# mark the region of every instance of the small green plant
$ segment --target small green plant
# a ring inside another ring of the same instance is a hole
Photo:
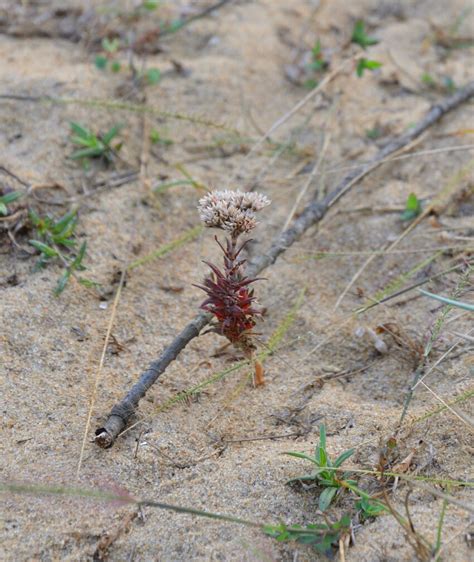
[[[309,66],[310,69],[316,71],[322,71],[326,69],[328,65],[323,56],[322,51],[322,47],[319,38],[311,51],[312,60]]]
[[[362,520],[365,520],[376,517],[387,511],[386,507],[384,505],[377,501],[372,500],[366,497],[364,497],[355,502],[355,506],[360,512]]]
[[[117,38],[110,39],[106,37],[102,41],[102,48],[103,52],[95,57],[94,63],[97,68],[101,70],[105,70],[109,65],[112,72],[119,72],[121,68],[121,63],[117,60],[116,55],[120,48],[120,40]]]
[[[371,140],[376,140],[380,138],[383,134],[383,132],[381,128],[377,126],[374,127],[366,130],[366,137]]]
[[[358,77],[362,77],[364,73],[365,70],[368,70],[373,71],[381,67],[382,63],[379,62],[374,60],[370,60],[365,58],[360,58],[357,64],[356,71],[356,73]]]
[[[311,51],[311,61],[306,68],[308,72],[315,74],[324,72],[328,67],[328,63],[325,59],[323,55],[321,43],[319,39],[318,39],[313,47]],[[318,85],[318,81],[315,77],[310,77],[304,82],[304,86],[309,89],[312,89]]]
[[[94,60],[95,66],[100,70],[104,71],[108,69],[114,73],[119,73],[122,69],[122,65],[117,56],[121,46],[119,38],[109,39],[105,37],[102,41],[102,53],[96,56]],[[139,72],[131,62],[128,67],[129,70],[133,79],[138,83],[150,85],[157,85],[161,80],[161,71],[156,68],[151,68],[143,72]],[[149,11],[156,8],[151,8],[152,3],[145,3],[140,7]],[[145,4],[150,5],[146,8]]]
[[[350,533],[351,525],[351,520],[349,515],[344,515],[335,523],[328,522],[317,524],[309,524],[305,527],[298,525],[288,526],[284,524],[276,525],[268,525],[263,527],[264,532],[270,536],[281,542],[294,541],[311,546],[320,553],[324,555],[331,555],[335,547],[337,548],[338,543],[342,536]]]
[[[436,86],[436,81],[434,77],[429,73],[428,72],[424,72],[421,76],[421,80],[424,85],[430,88],[435,88]]]
[[[341,465],[354,454],[354,449],[350,449],[344,452],[334,461],[331,460],[327,452],[326,445],[326,431],[323,423],[320,427],[320,439],[315,451],[314,457],[298,452],[286,452],[287,455],[310,461],[315,467],[311,474],[300,476],[289,480],[288,483],[299,482],[313,482],[319,487],[324,489],[319,496],[318,507],[323,512],[328,509],[336,495],[344,489],[348,489],[358,496],[360,503],[356,503],[356,507],[361,510],[366,518],[375,516],[387,511],[387,507],[381,502],[372,498],[370,495],[358,487],[356,481],[349,478],[351,472],[343,472],[341,475]]]
[[[379,42],[376,38],[368,36],[365,30],[365,23],[361,20],[359,20],[355,23],[352,34],[351,41],[359,45],[364,49],[365,49],[369,46],[377,44]]]
[[[142,2],[141,7],[145,10],[146,10],[150,12],[154,11],[159,7],[160,1],[158,0],[146,0]]]
[[[156,145],[169,146],[173,144],[173,140],[169,138],[165,137],[156,129],[152,129],[150,133],[150,140],[153,145]]]
[[[410,221],[417,217],[422,211],[422,206],[420,201],[414,193],[410,193],[407,199],[405,204],[405,208],[401,216],[401,221]]]
[[[427,89],[436,90],[450,94],[456,92],[456,86],[454,80],[450,76],[446,76],[436,77],[431,74],[425,71],[421,76],[421,81]]]
[[[145,76],[146,80],[149,85],[157,85],[161,80],[161,72],[159,69],[155,68],[150,68],[145,72]]]
[[[326,448],[326,432],[324,424],[320,425],[320,440],[316,448],[314,457],[298,452],[288,452],[287,455],[303,459],[308,460],[314,464],[315,468],[311,474],[297,477],[287,481],[290,483],[294,482],[309,481],[316,482],[320,487],[324,488],[319,498],[319,509],[324,512],[329,506],[333,500],[337,492],[345,487],[342,482],[343,480],[355,486],[357,482],[348,480],[349,473],[345,473],[340,477],[335,469],[340,468],[343,463],[354,454],[354,449],[350,449],[344,452],[333,462],[328,455]]]
[[[121,125],[115,125],[109,129],[109,131],[103,135],[95,134],[90,130],[76,122],[70,123],[72,133],[71,140],[76,146],[80,146],[81,148],[72,153],[70,158],[76,160],[80,159],[85,160],[92,158],[102,158],[109,162],[111,162],[121,148],[122,143],[120,142],[112,146],[112,142],[121,129]]]
[[[13,191],[0,196],[0,215],[7,216],[9,213],[8,205],[12,203],[22,197],[24,193]]]
[[[40,217],[34,210],[30,208],[29,215],[39,239],[32,239],[28,241],[40,254],[35,269],[41,269],[53,261],[60,261],[65,269],[58,282],[54,291],[57,296],[64,290],[71,276],[78,272],[86,269],[83,263],[87,245],[84,241],[76,252],[77,243],[74,237],[77,221],[77,213],[73,211],[56,220],[48,216]],[[90,287],[97,285],[92,280],[78,276],[78,281],[85,286]]]

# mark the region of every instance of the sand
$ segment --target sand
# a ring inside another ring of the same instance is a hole
[[[120,270],[198,225],[196,203],[203,191],[181,184],[157,195],[150,189],[162,179],[184,179],[179,163],[196,181],[213,188],[247,188],[254,186],[274,201],[262,214],[251,253],[263,252],[283,225],[307,177],[298,172],[318,159],[326,139],[321,169],[328,173],[312,182],[298,209],[318,190],[331,189],[351,165],[371,157],[389,136],[406,131],[445,91],[428,87],[419,79],[425,73],[462,85],[472,77],[472,48],[442,48],[439,29],[446,31],[463,15],[456,36],[472,36],[474,16],[465,2],[327,2],[235,1],[160,41],[162,52],[146,55],[146,65],[164,72],[160,85],[146,87],[147,104],[156,114],[80,104],[83,99],[117,100],[130,89],[126,73],[100,72],[94,65],[94,29],[124,29],[107,11],[76,20],[81,10],[100,9],[102,2],[2,2],[0,14],[0,94],[66,98],[77,103],[54,103],[0,99],[0,163],[28,184],[56,186],[36,189],[27,201],[38,212],[59,216],[73,205],[79,209],[78,240],[88,242],[85,275],[101,284],[99,291],[88,290],[73,280],[58,298],[51,293],[63,269],[56,263],[34,273],[35,258],[23,250],[34,233],[24,229],[16,234],[17,247],[0,230],[0,402],[2,412],[0,482],[113,490],[143,498],[269,523],[308,524],[318,520],[318,490],[286,485],[286,480],[309,471],[309,464],[282,454],[288,451],[313,452],[322,422],[326,425],[331,456],[355,447],[347,467],[375,468],[381,448],[395,431],[422,350],[442,313],[442,305],[413,291],[358,316],[351,312],[400,276],[447,247],[402,283],[402,287],[449,267],[472,247],[473,193],[469,151],[447,149],[470,143],[474,115],[472,101],[450,114],[414,147],[409,158],[385,164],[362,181],[268,271],[255,288],[266,315],[258,330],[261,350],[305,293],[275,352],[265,360],[266,387],[252,388],[245,368],[234,372],[187,401],[161,407],[179,393],[234,365],[241,357],[232,349],[213,357],[224,341],[213,333],[194,339],[141,402],[135,425],[107,451],[93,444],[93,432],[142,372],[196,313],[204,295],[195,287],[207,270],[201,259],[220,259],[211,231],[130,272],[117,305],[110,344],[99,376],[82,463],[77,476],[83,438]],[[92,499],[11,494],[1,496],[0,556],[2,560],[265,561],[318,560],[322,557],[304,545],[280,543],[254,529],[147,507],[142,509]],[[427,360],[427,370],[457,341],[461,342],[424,380],[431,390],[418,386],[399,436],[393,467],[414,452],[407,472],[433,478],[465,481],[472,477],[472,407],[468,401],[418,422],[422,416],[472,389],[472,342],[458,337],[472,329],[472,315],[452,308]],[[355,18],[363,18],[380,41],[367,54],[384,65],[359,79],[352,68],[343,71],[323,92],[270,137],[273,143],[248,154],[257,138],[309,92],[288,80],[288,73],[319,37],[332,70],[354,49],[347,45]],[[333,521],[349,510],[353,516],[355,544],[344,550],[347,562],[411,561],[417,558],[400,525],[389,515],[357,524],[353,499],[347,493],[328,513]],[[96,163],[87,172],[71,159],[70,120],[103,132],[116,123],[123,123],[121,161],[108,168]],[[396,246],[394,253],[375,257],[335,309],[339,297],[373,251],[383,250],[407,228],[399,216],[411,191],[428,206],[447,187],[437,217],[427,217]],[[448,504],[442,535],[442,560],[465,562],[473,554],[465,538],[470,519],[462,506]],[[415,486],[408,502],[415,529],[434,544],[443,500]],[[472,282],[457,272],[426,285],[434,293],[449,295],[461,287],[461,299],[472,302]],[[154,27],[158,18],[179,15],[179,7],[167,3],[159,10],[126,25],[138,38]],[[141,178],[118,187],[94,188],[98,180],[128,169],[139,170],[144,159]],[[369,336],[356,337],[357,328],[375,329],[384,324],[396,335],[381,333],[388,351],[380,355]],[[426,482],[467,505],[472,499],[469,489]],[[400,482],[389,498],[402,514],[408,486]],[[174,142],[169,146],[144,142],[153,128]],[[157,111],[199,117],[218,126],[157,115]],[[59,7],[79,9],[66,16],[41,17]],[[371,491],[379,484],[367,477],[359,485]],[[133,92],[125,102],[139,104],[142,91]],[[108,549],[99,548],[106,535],[114,536]],[[21,189],[13,179],[1,174],[0,180]],[[183,65],[184,73],[173,71],[173,59]],[[367,131],[380,130],[380,138],[368,138]],[[71,40],[71,24],[82,40]],[[414,156],[414,151],[447,150]]]

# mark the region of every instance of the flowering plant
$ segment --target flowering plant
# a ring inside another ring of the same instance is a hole
[[[249,286],[259,279],[246,277],[244,273],[245,260],[239,256],[250,240],[240,242],[239,237],[250,232],[258,224],[254,214],[270,204],[270,200],[262,194],[226,190],[210,192],[199,201],[198,208],[202,222],[209,227],[219,228],[227,232],[228,236],[225,241],[225,246],[215,237],[216,241],[223,253],[223,268],[221,269],[209,262],[205,262],[211,270],[210,276],[205,279],[203,285],[196,285],[207,293],[207,299],[201,304],[201,308],[213,314],[216,320],[214,331],[224,336],[244,352],[245,356],[253,362],[255,367],[255,384],[260,385],[264,383],[262,366],[254,356],[255,345],[252,340],[252,331],[256,323],[256,318],[263,312],[255,306],[254,291]]]

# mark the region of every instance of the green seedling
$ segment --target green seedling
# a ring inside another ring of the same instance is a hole
[[[156,129],[152,129],[151,133],[150,134],[150,140],[153,145],[156,145],[169,146],[173,144],[173,140],[169,138],[163,137],[160,132]]]
[[[374,128],[366,130],[366,137],[371,140],[376,140],[380,138],[383,134],[383,132],[381,128],[376,126]]]
[[[318,39],[313,47],[311,51],[311,61],[306,67],[309,73],[321,73],[326,70],[328,66],[328,62],[324,58],[322,51],[321,41]],[[312,89],[318,85],[318,79],[311,77],[304,82],[304,86],[309,89]]]
[[[436,77],[431,74],[425,71],[421,76],[421,81],[427,89],[436,90],[441,92],[445,92],[450,94],[456,91],[456,86],[454,80],[450,76],[446,76]]]
[[[350,449],[344,452],[334,461],[331,460],[326,449],[326,431],[323,423],[320,427],[320,440],[316,448],[314,457],[298,452],[288,452],[287,455],[307,460],[314,464],[315,468],[311,474],[306,475],[294,478],[288,481],[288,483],[310,481],[323,488],[323,490],[319,498],[319,510],[324,511],[329,507],[337,492],[347,486],[342,483],[342,480],[355,487],[356,482],[348,480],[349,473],[345,473],[340,477],[336,470],[349,458],[353,455],[355,449]]]
[[[318,39],[311,52],[312,60],[309,66],[310,69],[316,71],[322,71],[326,69],[328,65],[323,56],[321,43],[319,39]]]
[[[360,58],[357,64],[356,71],[356,73],[358,77],[362,77],[364,73],[365,70],[368,70],[373,71],[381,67],[382,63],[379,62],[374,60],[369,60],[365,58]]]
[[[326,431],[323,423],[320,427],[320,439],[315,451],[314,457],[298,452],[289,452],[285,454],[310,461],[315,467],[311,474],[301,476],[291,479],[286,483],[301,482],[313,482],[319,487],[324,489],[320,495],[318,505],[320,510],[324,512],[331,504],[337,493],[345,489],[350,490],[364,502],[357,507],[365,513],[367,517],[372,517],[388,510],[386,506],[377,500],[375,500],[367,493],[358,487],[356,481],[349,478],[351,472],[342,472],[341,467],[343,463],[353,455],[355,449],[350,449],[344,452],[334,461],[331,460],[327,452],[326,445]]]
[[[114,125],[108,132],[103,135],[96,134],[83,126],[75,122],[71,122],[70,124],[73,135],[70,140],[76,145],[82,147],[71,154],[70,158],[76,160],[81,159],[86,160],[90,158],[103,158],[110,163],[121,147],[123,143],[118,143],[112,146],[112,142],[121,129],[121,125]]]
[[[425,86],[432,88],[436,88],[436,81],[434,77],[429,73],[428,72],[424,72],[421,76],[421,80]]]
[[[364,497],[355,502],[355,506],[360,512],[362,519],[365,520],[376,517],[387,511],[385,506],[379,502],[370,499],[366,497]]]
[[[161,72],[159,69],[155,68],[150,68],[145,72],[145,76],[146,80],[149,85],[156,85],[160,82],[161,78]]]
[[[8,205],[12,203],[22,197],[23,193],[14,191],[6,194],[0,197],[0,215],[7,216],[9,213]]]
[[[64,271],[59,280],[54,291],[57,296],[64,290],[71,276],[78,272],[86,269],[83,263],[86,252],[86,242],[81,243],[80,249],[76,251],[77,243],[74,237],[77,224],[77,215],[75,211],[69,212],[57,221],[48,216],[42,218],[31,208],[29,212],[30,219],[35,229],[39,239],[32,239],[28,242],[39,252],[40,256],[35,268],[38,270],[55,261],[62,263],[64,267]],[[78,281],[85,286],[91,287],[97,284],[85,277],[77,277]]]
[[[414,193],[410,193],[407,199],[405,204],[405,208],[401,216],[401,221],[410,221],[419,216],[422,210],[422,206],[420,201]]]
[[[160,2],[159,0],[147,0],[142,2],[141,7],[146,10],[151,12],[152,11],[156,10],[159,6]]]
[[[112,39],[104,38],[102,41],[102,47],[103,53],[96,56],[94,62],[96,67],[101,70],[105,70],[110,63],[111,72],[119,72],[121,68],[121,65],[119,61],[115,59],[116,54],[120,47],[120,40],[117,38]]]
[[[369,46],[377,44],[379,42],[376,38],[368,36],[365,30],[365,24],[362,20],[358,20],[355,24],[352,33],[351,42],[355,43],[359,45],[364,49],[365,49]]]
[[[116,53],[119,49],[120,45],[120,40],[117,38],[110,39],[106,38],[105,37],[102,41],[102,46],[105,52],[112,54]]]
[[[350,515],[344,515],[335,523],[328,522],[317,524],[310,524],[304,527],[299,525],[288,526],[284,524],[276,525],[267,525],[263,527],[263,531],[270,536],[281,542],[294,541],[311,546],[320,553],[324,555],[332,555],[334,547],[337,547],[339,541],[342,536],[350,533],[351,523]]]

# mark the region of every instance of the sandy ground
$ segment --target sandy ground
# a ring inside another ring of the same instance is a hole
[[[357,451],[347,466],[373,468],[382,445],[394,433],[417,362],[414,350],[425,344],[442,312],[442,305],[411,292],[357,317],[350,312],[439,249],[449,247],[405,282],[403,287],[467,258],[472,244],[474,211],[469,151],[449,151],[413,157],[382,165],[341,200],[317,229],[313,228],[270,269],[257,287],[260,302],[267,310],[259,338],[267,342],[305,290],[303,301],[275,353],[265,360],[267,386],[254,390],[239,370],[186,402],[158,411],[178,393],[233,365],[239,354],[211,355],[223,342],[212,333],[195,339],[142,401],[136,425],[105,452],[91,442],[94,430],[147,366],[194,315],[203,297],[195,286],[206,272],[201,258],[218,258],[211,231],[130,273],[119,301],[112,333],[119,345],[110,345],[99,380],[85,453],[78,480],[76,475],[89,407],[117,283],[117,270],[178,237],[198,223],[196,204],[200,194],[190,186],[177,186],[156,197],[149,186],[160,178],[181,179],[178,163],[203,185],[247,189],[254,185],[273,200],[256,233],[255,254],[265,249],[282,227],[307,177],[297,173],[318,158],[327,139],[322,166],[327,173],[313,182],[299,208],[317,189],[330,189],[343,174],[342,168],[372,156],[387,136],[402,133],[444,92],[429,88],[419,79],[424,72],[440,78],[449,75],[457,86],[472,79],[472,48],[442,48],[436,29],[449,30],[462,15],[456,35],[472,37],[474,16],[468,2],[432,0],[413,2],[327,2],[258,0],[233,2],[160,42],[163,52],[146,56],[146,64],[165,72],[160,85],[146,88],[147,106],[155,110],[197,116],[226,128],[125,110],[81,105],[0,100],[0,163],[29,184],[62,185],[34,191],[41,200],[64,202],[60,207],[31,198],[36,211],[58,216],[68,210],[67,197],[79,206],[78,238],[88,240],[87,275],[102,284],[102,298],[73,282],[58,299],[51,294],[62,267],[54,264],[34,274],[34,260],[0,231],[0,361],[2,419],[0,481],[126,490],[136,496],[265,522],[310,523],[317,519],[317,491],[288,487],[286,480],[310,469],[303,462],[281,455],[286,451],[313,451],[321,422],[326,424],[331,455],[353,447]],[[103,558],[120,561],[243,560],[320,560],[307,546],[279,543],[249,528],[148,508],[135,518],[136,509],[80,499],[9,495],[1,497],[0,560],[96,560],[100,538],[122,529]],[[86,23],[72,20],[82,38],[78,43],[57,32],[61,10],[51,19],[40,17],[61,6],[89,9],[111,6],[101,2],[1,2],[0,7],[0,94],[112,100],[127,88],[126,71],[114,76],[94,67],[93,24],[112,18],[105,9]],[[424,379],[438,398],[425,388],[418,387],[398,439],[397,463],[414,451],[409,470],[429,478],[472,479],[472,408],[468,401],[419,422],[418,418],[472,389],[472,344],[461,338],[457,347]],[[320,38],[332,70],[352,51],[347,42],[357,17],[364,18],[381,43],[370,48],[370,57],[384,63],[380,71],[357,78],[352,68],[345,71],[271,138],[290,147],[276,159],[275,144],[245,155],[257,138],[309,91],[288,81],[284,71]],[[347,562],[412,561],[416,555],[394,517],[384,516],[355,527],[355,545],[345,552]],[[70,160],[69,121],[77,121],[103,131],[118,122],[124,123],[122,161],[108,170],[95,165],[87,172]],[[337,299],[369,255],[355,253],[384,249],[405,230],[399,216],[410,191],[428,204],[448,185],[448,192],[437,218],[425,218],[390,254],[374,258],[335,310]],[[472,102],[451,113],[412,150],[419,151],[470,144],[474,120]],[[465,562],[472,554],[465,539],[469,521],[463,508],[449,504],[444,522],[442,560]],[[415,486],[409,502],[415,528],[433,543],[443,500]],[[452,308],[427,362],[430,367],[472,326],[472,316]],[[140,181],[93,191],[94,181],[127,169],[139,169],[142,157],[149,162]],[[428,285],[431,291],[447,295],[461,286],[463,300],[472,300],[472,283],[454,273]],[[389,323],[400,339],[382,333],[388,352],[379,355],[370,339],[355,337],[355,330]],[[156,25],[156,18],[180,11],[165,4],[160,10],[127,25],[138,36]],[[143,140],[154,127],[174,143],[169,146],[144,146]],[[472,500],[467,489],[429,484],[466,504]],[[400,483],[391,500],[402,512],[407,487]],[[335,520],[354,503],[347,497],[328,513]],[[236,442],[248,438],[289,434],[286,438]],[[25,246],[32,232],[19,232],[17,244]],[[184,65],[185,75],[173,72],[172,59]],[[350,253],[315,260],[317,252]],[[319,384],[321,375],[350,373]],[[365,132],[380,128],[381,138],[371,140]],[[48,33],[35,37],[36,28],[47,25]],[[377,484],[368,479],[360,483],[368,488]]]

